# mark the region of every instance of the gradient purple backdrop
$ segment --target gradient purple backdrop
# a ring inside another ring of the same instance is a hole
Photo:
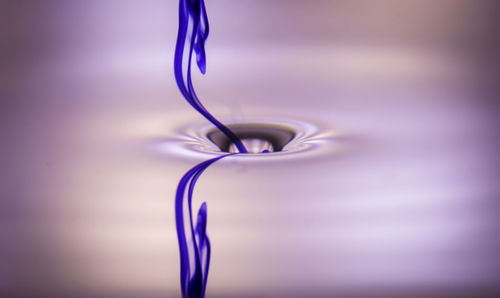
[[[208,170],[198,183],[195,201],[209,203],[209,228],[214,250],[206,297],[498,297],[500,293],[500,212],[499,155],[499,34],[498,1],[427,0],[323,1],[252,1],[206,0],[212,31],[207,47],[207,76],[194,78],[198,93],[208,109],[224,121],[239,122],[257,117],[298,120],[315,126],[310,144],[324,149],[285,158],[225,160]],[[177,26],[177,1],[47,1],[0,1],[0,292],[0,297],[177,297],[179,265],[172,199],[179,177],[195,163],[214,155],[199,153],[179,144],[201,142],[192,128],[204,123],[179,95],[173,76],[172,66]]]

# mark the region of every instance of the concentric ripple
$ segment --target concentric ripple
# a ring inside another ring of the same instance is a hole
[[[231,158],[236,159],[246,159],[259,160],[263,159],[267,160],[274,159],[280,160],[285,159],[298,159],[319,157],[330,154],[338,153],[345,150],[350,143],[345,134],[340,130],[323,130],[318,126],[307,122],[295,120],[271,118],[247,118],[246,121],[235,123],[226,122],[230,126],[235,124],[258,125],[262,127],[278,127],[293,132],[293,137],[279,152],[237,154]],[[209,137],[210,134],[213,130],[213,126],[204,122],[198,122],[189,124],[179,128],[176,132],[174,138],[163,139],[157,144],[157,148],[162,152],[181,157],[200,159],[205,159],[225,154]]]

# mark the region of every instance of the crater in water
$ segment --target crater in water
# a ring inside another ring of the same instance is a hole
[[[252,117],[243,122],[226,125],[242,140],[249,152],[245,154],[237,154],[232,159],[247,159],[251,157],[252,161],[260,160],[264,161],[275,160],[311,158],[316,158],[343,152],[351,145],[352,141],[342,130],[325,129],[307,122],[280,118]],[[205,121],[200,121],[180,127],[170,138],[161,138],[157,144],[160,151],[174,156],[199,159],[205,159],[223,154],[237,152],[235,148],[224,134],[220,133],[212,124]]]
[[[296,135],[293,130],[285,127],[281,127],[277,125],[263,124],[257,123],[253,124],[247,123],[249,124],[240,124],[226,125],[242,142],[247,149],[249,153],[263,153],[280,152]],[[234,153],[238,152],[237,148],[227,136],[219,130],[214,128],[207,133],[207,138],[212,142],[223,152],[227,152]]]

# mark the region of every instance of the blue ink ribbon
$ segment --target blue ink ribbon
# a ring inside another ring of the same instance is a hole
[[[201,103],[198,98],[192,85],[191,68],[192,57],[194,52],[196,56],[196,62],[202,74],[206,73],[206,64],[205,43],[208,37],[209,31],[208,20],[204,2],[203,0],[180,0],[179,5],[179,27],[174,60],[174,68],[175,78],[179,89],[190,105],[212,123],[234,143],[240,153],[247,153],[246,149],[239,138],[228,128],[211,115]],[[184,64],[186,45],[188,41],[187,64]],[[187,68],[183,72],[183,67]]]
[[[205,295],[211,252],[210,241],[207,235],[207,206],[204,201],[198,211],[196,226],[193,222],[192,207],[192,195],[196,182],[200,176],[210,165],[218,160],[236,153],[219,156],[203,162],[194,167],[185,174],[179,182],[176,194],[175,205],[176,226],[178,238],[180,255],[180,274],[181,290],[183,298],[199,298]],[[224,133],[237,148],[240,153],[248,153],[240,139],[228,128],[211,115],[201,103],[197,96],[193,87],[191,75],[191,65],[194,52],[196,56],[196,62],[202,74],[206,73],[206,64],[205,43],[208,37],[209,31],[208,19],[204,2],[203,0],[179,0],[179,27],[174,60],[174,73],[178,88],[189,104]],[[186,192],[189,217],[189,227],[186,232],[184,213],[184,207]]]

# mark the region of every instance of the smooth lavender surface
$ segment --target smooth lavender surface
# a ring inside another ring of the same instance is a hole
[[[327,151],[303,152],[296,157],[235,157],[215,163],[198,182],[193,203],[209,202],[212,263],[206,297],[498,297],[500,278],[499,171],[498,22],[496,1],[236,1],[210,0],[211,29],[209,75],[192,77],[208,109],[228,124],[254,117],[294,119],[317,125],[318,131],[313,144]],[[177,132],[203,120],[193,111],[187,109],[172,78],[174,44],[177,32],[177,10],[170,1],[60,1],[3,1],[0,5],[0,62],[1,129],[0,164],[0,297],[104,297],[149,298],[179,296],[179,260],[172,199],[179,178],[194,164],[210,158],[213,154],[198,155],[163,145],[173,139],[195,144],[197,140]]]

